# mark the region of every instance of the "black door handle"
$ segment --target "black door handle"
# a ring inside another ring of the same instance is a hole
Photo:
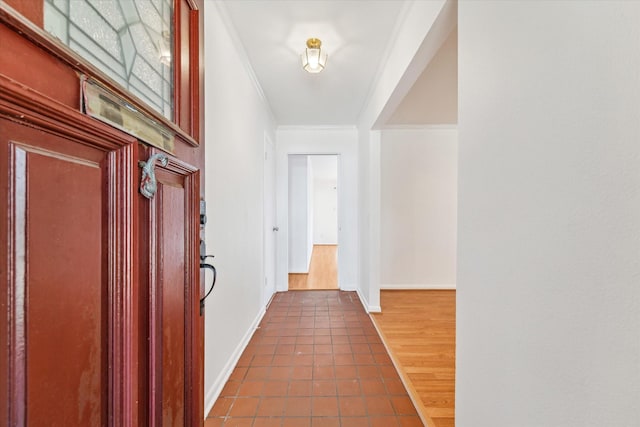
[[[202,317],[204,310],[205,302],[206,298],[210,295],[214,287],[216,282],[217,274],[215,267],[213,265],[203,262],[209,257],[213,258],[213,255],[206,255],[201,257],[200,268],[210,269],[212,271],[213,275],[211,286],[207,292],[205,293],[204,297],[200,299],[200,314]]]

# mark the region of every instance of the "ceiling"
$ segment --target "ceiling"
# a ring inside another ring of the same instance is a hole
[[[352,126],[356,124],[395,36],[405,16],[406,0],[223,0],[223,8],[240,41],[279,126]],[[457,124],[458,72],[457,28],[454,15],[450,32],[412,86],[382,126],[453,125]],[[319,37],[329,56],[325,70],[318,74],[310,74],[302,70],[300,55],[309,37]]]
[[[404,0],[288,0],[224,0],[226,12],[238,35],[262,89],[270,105],[278,125],[307,126],[330,126],[355,125],[367,98],[396,27],[396,23],[404,4]],[[325,70],[318,74],[310,74],[302,70],[300,56],[305,47],[306,40],[312,37],[320,38],[329,56]]]

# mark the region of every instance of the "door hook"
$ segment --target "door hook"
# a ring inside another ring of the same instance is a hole
[[[167,166],[169,159],[164,153],[157,153],[150,156],[146,162],[142,161],[139,162],[139,166],[142,167],[142,174],[140,187],[140,191],[142,195],[151,200],[157,191],[157,183],[154,171],[155,163],[158,160],[162,166]]]

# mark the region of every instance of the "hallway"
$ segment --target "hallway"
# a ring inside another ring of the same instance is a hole
[[[338,289],[337,254],[337,245],[314,245],[308,274],[300,273],[289,273],[289,290],[321,290]]]
[[[327,291],[299,291],[276,294],[263,319],[206,420],[205,427],[406,427],[423,425],[369,317],[365,312],[355,292]]]

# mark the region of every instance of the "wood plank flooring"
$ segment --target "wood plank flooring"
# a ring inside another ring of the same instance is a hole
[[[289,274],[289,290],[321,290],[338,289],[337,272],[337,245],[314,245],[308,274]]]
[[[383,290],[380,294],[382,313],[373,313],[372,317],[398,368],[417,407],[430,427],[450,427],[455,425],[455,301],[456,295],[454,290],[429,290],[409,291]]]

